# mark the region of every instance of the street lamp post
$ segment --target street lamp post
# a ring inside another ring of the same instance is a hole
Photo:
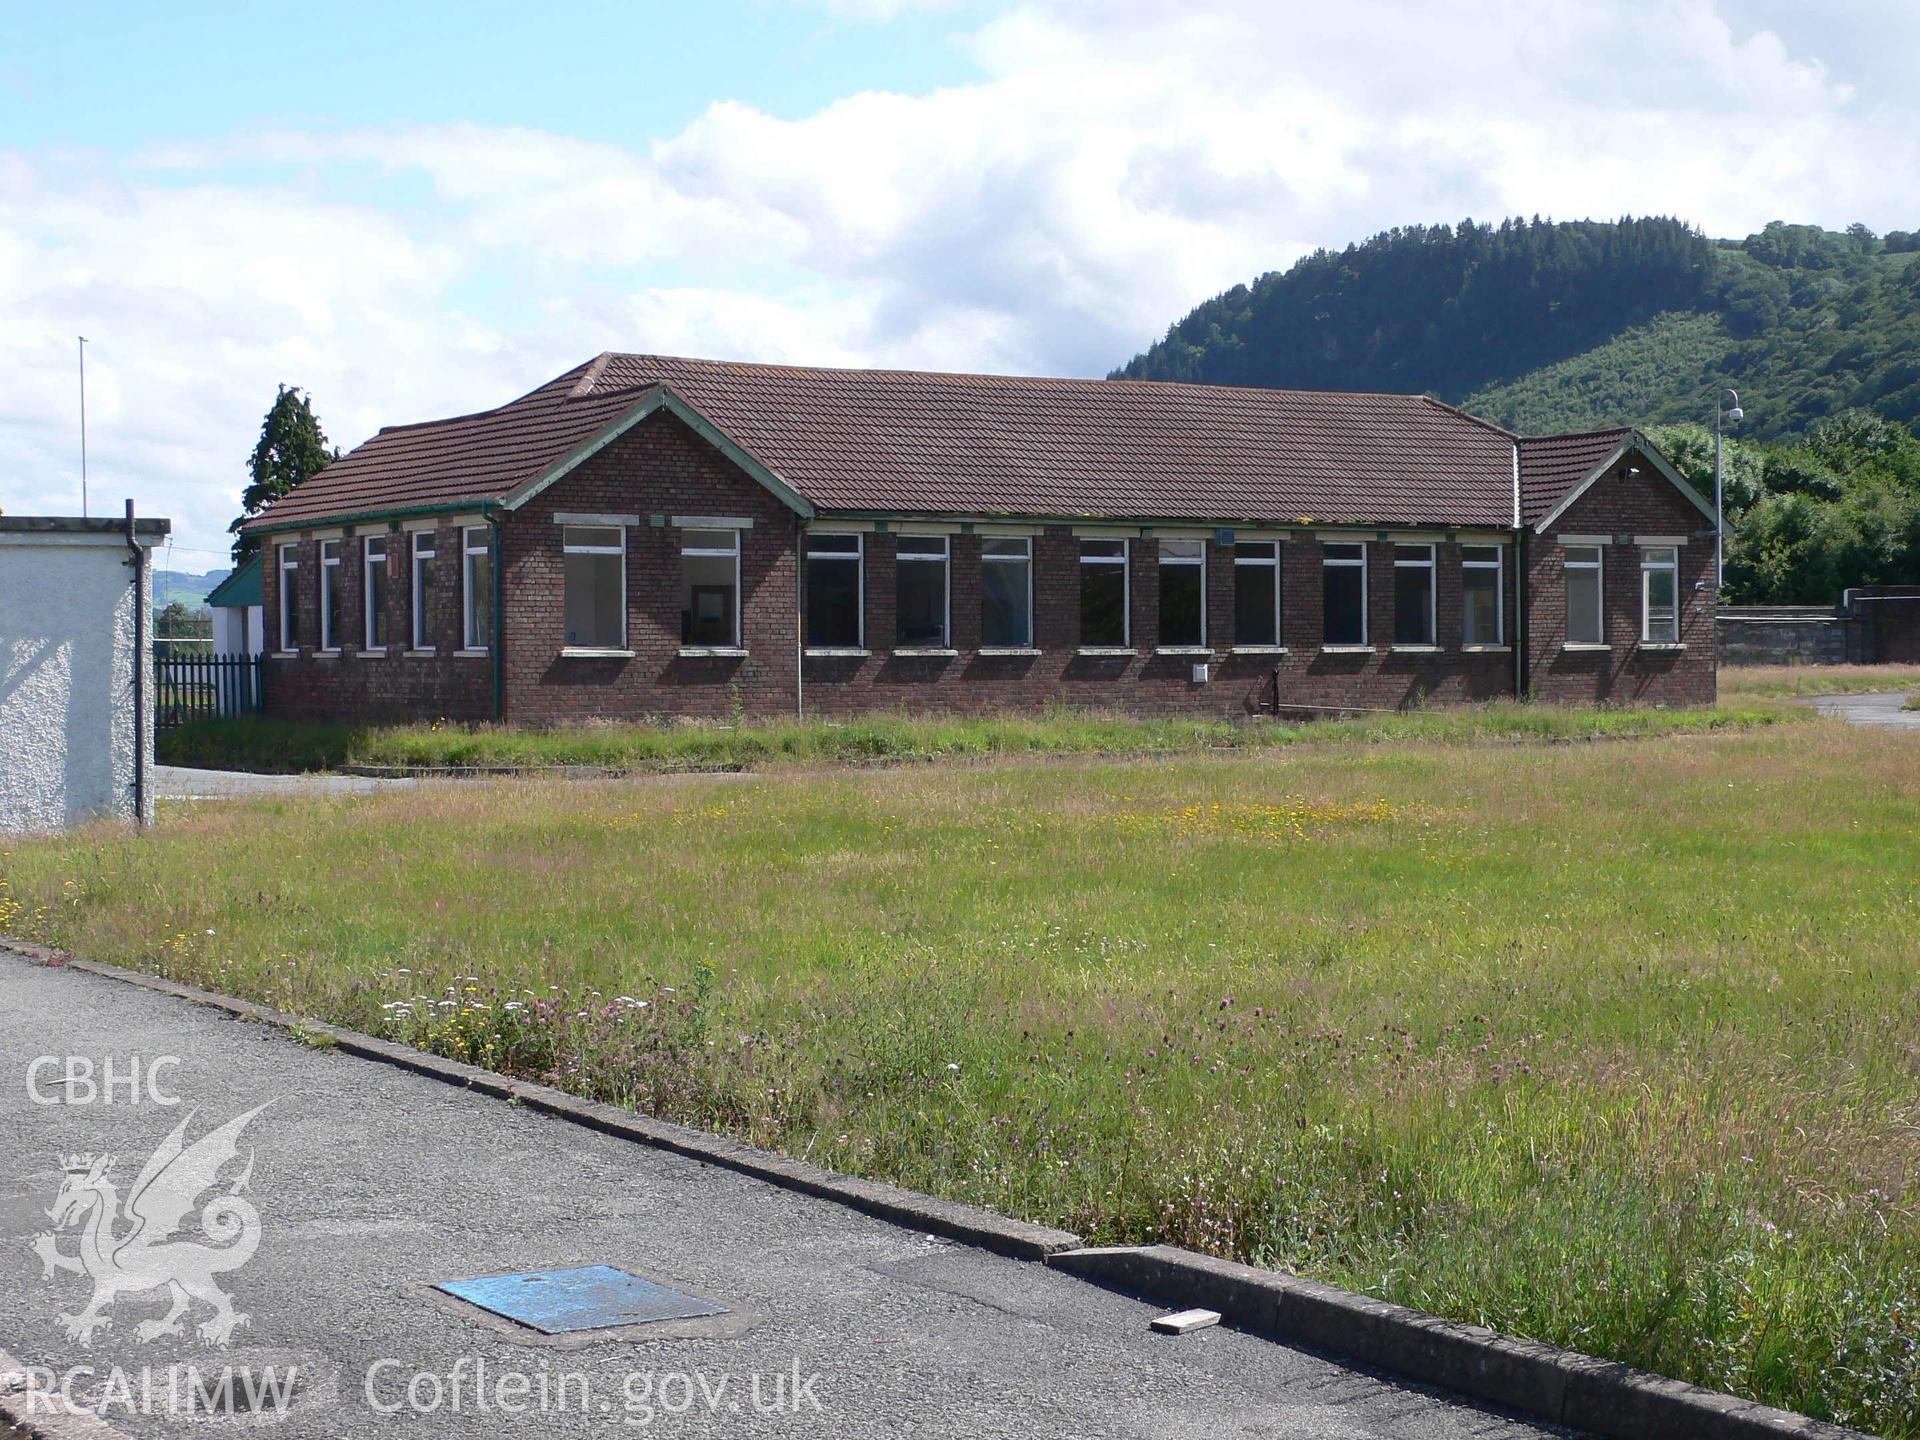
[[[1716,596],[1724,586],[1724,527],[1722,440],[1723,421],[1739,422],[1744,418],[1737,391],[1729,388],[1716,401],[1714,467],[1716,539],[1715,550],[1715,582]],[[1725,399],[1732,396],[1732,405],[1728,406]]]

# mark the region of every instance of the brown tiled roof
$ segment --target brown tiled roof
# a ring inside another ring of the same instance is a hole
[[[607,353],[494,411],[383,431],[279,502],[255,524],[308,523],[375,511],[509,498],[598,435],[660,387],[667,388],[820,511],[1090,518],[1511,526],[1514,436],[1437,401],[1421,396],[1276,390],[1157,382],[1034,378],[759,365]]]
[[[1522,519],[1531,526],[1539,523],[1618,449],[1620,445],[1636,434],[1631,428],[1617,428],[1598,431],[1521,439]]]

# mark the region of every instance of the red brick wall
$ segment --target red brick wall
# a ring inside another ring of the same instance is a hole
[[[796,537],[794,512],[677,420],[663,413],[644,421],[510,517],[506,529],[506,699],[508,716],[517,723],[541,724],[597,717],[724,717],[737,710],[759,716],[794,715],[797,654]],[[627,531],[628,646],[634,658],[565,658],[562,527],[553,517],[559,512],[637,514],[641,523]],[[681,533],[670,524],[675,514],[751,519],[753,528],[742,532],[740,617],[745,657],[683,658],[680,653]]]
[[[887,654],[894,631],[895,538],[884,533],[867,536],[867,641],[871,657],[809,657],[806,670],[806,701],[809,712],[848,714],[882,706],[972,711],[1056,703],[1184,713],[1243,713],[1262,704],[1278,668],[1282,701],[1297,705],[1397,707],[1420,700],[1463,701],[1513,694],[1512,653],[1461,651],[1461,574],[1458,544],[1436,545],[1438,652],[1392,651],[1392,545],[1369,541],[1369,654],[1321,654],[1321,543],[1308,537],[1282,541],[1282,639],[1290,654],[1232,654],[1234,590],[1232,547],[1207,543],[1208,642],[1216,661],[1211,682],[1196,685],[1190,672],[1199,655],[1158,655],[1158,541],[1146,536],[1131,543],[1131,656],[1079,656],[1079,541],[1067,527],[1049,527],[1034,543],[1036,656],[977,655],[981,604],[980,537],[952,536],[952,634],[958,657],[912,657]],[[1513,632],[1513,571],[1510,547],[1503,577],[1508,636]]]
[[[339,654],[319,652],[319,542],[308,534],[297,537],[300,565],[297,580],[302,645],[296,658],[279,658],[279,548],[286,536],[268,536],[263,598],[268,673],[266,699],[269,714],[376,721],[399,719],[487,719],[493,714],[492,667],[490,657],[461,656],[460,530],[445,523],[438,530],[432,625],[434,655],[411,655],[411,569],[407,531],[389,531],[383,521],[342,539],[339,579],[344,588]],[[387,534],[388,646],[384,655],[364,651],[364,535]]]
[[[1536,699],[1553,703],[1606,702],[1626,704],[1695,705],[1713,703],[1717,695],[1712,538],[1696,534],[1711,522],[1644,463],[1636,478],[1618,472],[1595,483],[1545,534],[1528,537],[1529,687]],[[1690,537],[1679,549],[1680,635],[1684,650],[1651,650],[1642,645],[1640,549],[1634,543],[1608,543],[1603,550],[1603,604],[1607,650],[1571,651],[1564,648],[1566,621],[1565,574],[1559,537],[1568,534],[1606,536],[1660,535]]]
[[[796,533],[792,512],[677,420],[663,414],[644,421],[504,522],[505,708],[512,723],[543,724],[583,719],[794,715],[800,679],[808,714],[846,714],[879,708],[979,711],[1059,703],[1164,712],[1241,713],[1260,705],[1277,679],[1282,704],[1395,708],[1416,702],[1461,702],[1513,694],[1514,654],[1461,649],[1462,575],[1458,543],[1436,543],[1438,649],[1424,654],[1393,648],[1393,542],[1367,540],[1370,647],[1358,654],[1322,650],[1322,543],[1306,534],[1282,541],[1282,639],[1288,654],[1233,654],[1233,549],[1208,542],[1208,639],[1215,663],[1210,683],[1193,683],[1191,655],[1157,655],[1158,541],[1149,536],[1131,541],[1131,656],[1079,656],[1079,540],[1062,525],[1034,537],[1035,655],[981,655],[981,537],[951,536],[952,657],[894,654],[896,538],[886,531],[866,535],[866,656],[799,658]],[[1710,566],[1711,544],[1696,540],[1681,548],[1682,651],[1655,655],[1639,645],[1638,550],[1609,546],[1606,598],[1611,651],[1579,656],[1561,650],[1564,608],[1557,533],[1692,534],[1702,518],[1661,480],[1613,478],[1599,483],[1544,537],[1529,537],[1529,643],[1534,692],[1544,699],[1701,704],[1714,697],[1710,597],[1692,588]],[[344,628],[340,656],[318,657],[317,543],[301,539],[304,651],[295,659],[270,659],[269,708],[283,715],[484,719],[493,715],[494,659],[460,655],[460,535],[451,523],[439,529],[435,655],[408,654],[409,564],[405,532],[392,532],[388,556],[392,643],[385,657],[361,655],[361,537],[343,544]],[[563,657],[564,594],[560,512],[638,515],[627,533],[628,644],[632,657]],[[672,515],[744,517],[741,657],[683,657],[679,637],[680,536]],[[1508,642],[1514,638],[1515,555],[1507,546],[1503,598]],[[270,549],[265,598],[270,642],[276,642],[278,569]]]

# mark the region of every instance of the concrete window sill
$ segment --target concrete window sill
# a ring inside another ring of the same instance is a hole
[[[484,648],[463,648],[453,652],[457,657],[474,658],[486,658],[490,655],[490,651]]]
[[[1236,645],[1232,647],[1230,653],[1236,655],[1285,655],[1290,653],[1288,647],[1281,645],[1259,645]]]
[[[410,649],[404,652],[408,658],[431,658],[437,654],[437,650],[433,647]]]
[[[871,650],[863,647],[843,647],[822,646],[805,648],[804,655],[809,658],[865,658],[871,655]]]
[[[1008,646],[980,647],[977,653],[985,657],[1031,657],[1042,653],[1037,647]]]
[[[682,658],[745,658],[749,652],[743,647],[721,646],[681,646],[676,653]]]
[[[301,657],[302,652],[298,649],[278,650],[271,652],[271,658],[280,659],[297,659]]]
[[[313,654],[313,658],[324,660],[336,660],[342,658],[342,651],[337,649],[318,649]]]
[[[1578,653],[1591,653],[1606,652],[1611,650],[1611,645],[1606,643],[1568,642],[1562,645],[1563,651]]]
[[[1190,657],[1202,657],[1211,658],[1213,652],[1210,646],[1162,646],[1155,649],[1155,655]]]
[[[1139,653],[1132,647],[1113,647],[1083,646],[1076,649],[1076,655],[1084,657],[1130,657]]]
[[[1324,645],[1319,648],[1323,654],[1349,655],[1375,654],[1375,647],[1368,645]]]
[[[352,653],[364,658],[384,658],[388,653],[388,649],[384,647],[363,649]]]
[[[636,652],[630,649],[613,647],[598,647],[566,646],[559,651],[562,658],[602,659],[607,658],[630,659],[635,657]]]
[[[1643,642],[1637,647],[1643,651],[1667,653],[1684,651],[1689,647],[1683,642]]]
[[[942,647],[896,647],[892,653],[898,657],[939,658],[957,658],[959,653],[957,649]]]
[[[1512,646],[1504,644],[1464,644],[1461,648],[1464,653],[1476,654],[1497,653],[1511,653]]]
[[[1396,644],[1390,647],[1392,653],[1431,654],[1436,654],[1441,652],[1442,647],[1430,644]]]

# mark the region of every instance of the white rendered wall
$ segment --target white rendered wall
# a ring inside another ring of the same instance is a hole
[[[132,557],[121,534],[23,534],[0,531],[0,833],[56,829],[97,817],[133,818],[135,731],[133,696],[134,609]],[[139,717],[150,767],[152,748],[152,676],[148,648],[145,713]],[[139,602],[148,609],[147,634],[151,636],[150,566],[142,569],[149,582]],[[150,819],[152,785],[145,786]]]
[[[262,606],[244,607],[213,607],[213,652],[220,657],[257,657],[263,649],[263,627]]]

